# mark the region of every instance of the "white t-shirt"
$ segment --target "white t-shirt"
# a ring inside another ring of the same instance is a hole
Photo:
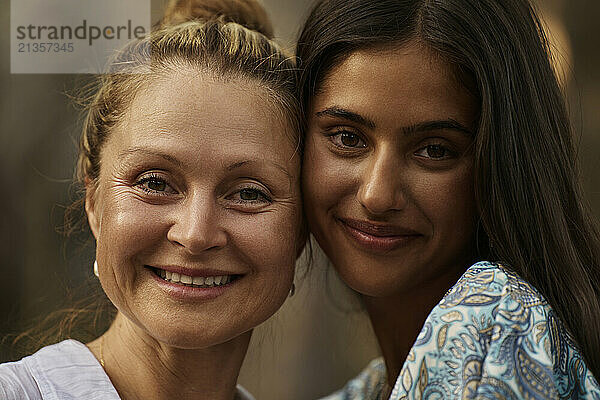
[[[120,400],[118,393],[98,361],[85,345],[75,340],[66,340],[59,343],[45,347],[32,355],[15,362],[0,364],[0,399],[9,400]],[[236,400],[254,400],[252,396],[238,384]]]

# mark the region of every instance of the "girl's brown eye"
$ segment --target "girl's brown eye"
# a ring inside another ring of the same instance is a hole
[[[414,153],[417,157],[434,161],[441,161],[449,159],[455,157],[457,153],[455,153],[446,146],[442,144],[429,144],[431,145],[426,145]]]
[[[447,149],[444,147],[440,145],[428,145],[426,149],[427,153],[427,155],[431,158],[442,158],[446,156],[447,154]]]
[[[338,148],[353,149],[365,148],[367,145],[363,139],[359,135],[349,131],[344,130],[340,130],[335,132],[328,135],[331,142]]]
[[[346,146],[351,147],[355,147],[359,145],[360,139],[357,135],[350,133],[346,132],[341,134],[341,142]]]

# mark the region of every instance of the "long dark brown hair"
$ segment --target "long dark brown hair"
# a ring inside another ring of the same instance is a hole
[[[474,187],[482,229],[491,246],[482,246],[481,258],[493,257],[500,260],[537,288],[553,308],[577,343],[589,368],[595,376],[600,377],[600,235],[582,194],[571,127],[564,99],[551,64],[548,42],[540,21],[527,0],[321,0],[315,5],[304,26],[297,44],[297,54],[301,68],[299,75],[300,96],[305,111],[310,109],[310,102],[333,67],[357,50],[377,46],[397,46],[410,40],[418,40],[437,52],[455,67],[458,77],[472,82],[480,105],[480,116],[474,144]]]

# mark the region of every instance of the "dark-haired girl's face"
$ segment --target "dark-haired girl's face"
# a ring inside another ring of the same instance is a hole
[[[364,295],[379,297],[399,295],[416,288],[420,289],[449,287],[466,268],[473,255],[472,247],[476,214],[473,187],[473,162],[472,147],[477,111],[477,103],[455,79],[451,65],[426,48],[416,43],[410,43],[393,49],[370,49],[353,53],[327,75],[311,105],[303,174],[306,211],[313,234],[347,284]]]

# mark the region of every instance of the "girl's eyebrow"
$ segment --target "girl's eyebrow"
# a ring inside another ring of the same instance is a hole
[[[460,132],[466,135],[470,138],[472,138],[476,135],[469,129],[455,120],[450,118],[445,120],[437,120],[421,122],[401,129],[405,135],[410,135],[423,132],[438,130],[452,130]]]
[[[326,116],[345,119],[362,125],[373,130],[377,125],[371,120],[359,114],[343,108],[335,106],[332,106],[320,111],[315,114],[318,117],[322,117]]]
[[[402,132],[406,135],[410,135],[423,132],[437,130],[453,130],[461,132],[471,138],[475,136],[472,131],[457,121],[451,118],[443,120],[438,120],[426,121],[405,127],[401,128]],[[376,125],[374,121],[355,112],[336,106],[332,106],[314,114],[319,118],[324,117],[331,117],[344,119],[353,122],[357,123],[371,129],[375,129]]]

